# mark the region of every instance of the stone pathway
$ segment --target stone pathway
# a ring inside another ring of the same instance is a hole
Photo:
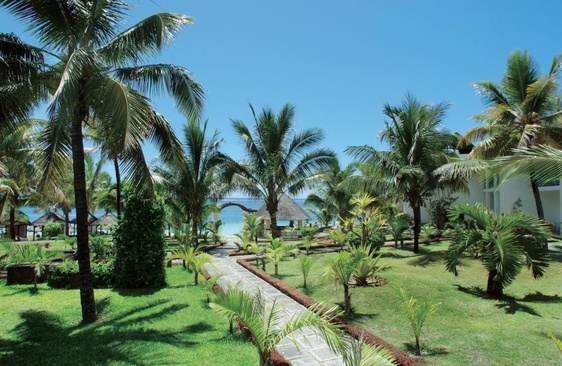
[[[229,237],[227,244],[211,252],[215,257],[213,265],[206,265],[205,270],[213,276],[220,274],[224,275],[217,282],[221,287],[225,288],[231,284],[238,285],[245,290],[254,294],[260,291],[265,300],[271,302],[275,299],[284,306],[284,317],[288,320],[294,315],[307,309],[263,280],[236,263],[240,256],[229,257],[228,253],[236,248],[234,241],[237,237]],[[294,366],[331,366],[344,365],[341,356],[334,354],[323,340],[315,335],[310,329],[305,329],[286,338],[276,346],[277,351]]]

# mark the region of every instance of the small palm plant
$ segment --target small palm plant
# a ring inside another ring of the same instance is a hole
[[[198,276],[204,264],[212,263],[212,256],[206,253],[202,253],[201,250],[206,246],[202,245],[196,246],[186,246],[176,250],[172,252],[170,259],[180,259],[187,265],[184,265],[189,272],[190,268],[194,273],[194,284],[198,286]]]
[[[420,344],[419,342],[423,326],[428,316],[437,311],[441,304],[439,303],[421,302],[413,297],[408,295],[404,289],[400,289],[400,295],[402,302],[402,307],[407,316],[413,331],[415,339],[415,355],[421,355]]]
[[[562,341],[556,337],[552,331],[548,330],[547,331],[547,332],[549,336],[553,341],[557,347],[561,354],[562,356]]]
[[[344,290],[344,312],[347,317],[351,314],[351,302],[350,285],[350,281],[355,272],[355,265],[356,263],[348,252],[339,252],[335,257],[327,259],[325,263],[324,273],[322,275],[322,281],[329,283],[334,283],[337,285],[342,285]]]
[[[437,231],[436,227],[432,224],[426,223],[421,228],[421,230],[420,235],[425,244],[429,244],[431,240],[431,238]]]
[[[265,257],[273,263],[274,267],[274,272],[275,276],[278,276],[278,268],[279,264],[283,258],[287,255],[296,253],[297,249],[296,246],[286,244],[282,238],[274,238],[270,235],[269,237],[270,241],[270,245],[265,248]]]
[[[339,243],[341,251],[342,250],[344,250],[344,245],[346,240],[347,234],[341,229],[336,229],[338,230],[334,230],[329,233],[330,238],[333,240],[334,244],[338,245]]]
[[[503,289],[512,282],[525,266],[531,270],[533,277],[538,278],[542,277],[548,266],[548,252],[544,250],[544,245],[550,237],[549,233],[543,222],[536,217],[520,212],[506,212],[499,215],[485,208],[480,204],[474,205],[455,205],[449,211],[450,221],[458,221],[460,217],[468,217],[472,219],[470,227],[452,241],[446,256],[446,266],[447,270],[457,275],[457,268],[464,252],[470,250],[477,252],[481,261],[488,272],[487,293],[494,296],[503,296]]]
[[[302,245],[305,249],[307,257],[308,256],[311,248],[314,243],[312,239],[309,237],[307,237],[303,240]]]
[[[401,246],[404,246],[404,242],[403,233],[409,226],[409,220],[407,216],[403,214],[399,214],[388,218],[387,221],[389,228],[390,233],[394,239],[395,247],[398,248],[398,241],[400,241]]]
[[[303,276],[303,288],[307,290],[307,279],[311,269],[315,261],[311,256],[305,255],[299,255],[297,258],[297,265]]]
[[[331,322],[337,314],[333,308],[323,313],[321,305],[314,307],[309,310],[293,315],[288,321],[284,316],[283,306],[275,300],[266,304],[260,292],[255,297],[236,287],[226,288],[224,294],[217,296],[216,300],[208,305],[215,311],[226,316],[230,320],[234,319],[243,323],[249,329],[259,355],[259,366],[271,365],[271,353],[276,344],[292,333],[305,327],[311,329],[325,340],[331,350],[336,353],[343,353],[345,337],[339,326]]]
[[[247,235],[254,239],[256,244],[258,243],[258,238],[262,235],[264,231],[264,227],[262,223],[262,218],[256,215],[250,214],[244,214],[243,233],[245,235]]]
[[[348,366],[388,366],[395,365],[395,361],[393,355],[386,349],[381,346],[373,346],[363,342],[362,334],[357,340],[352,338],[351,337],[346,348],[347,355],[345,365]]]
[[[375,249],[367,245],[361,245],[349,251],[354,263],[354,269],[353,278],[357,286],[368,286],[368,279],[384,268],[384,267],[377,265],[382,255],[381,254],[375,258]]]
[[[194,284],[197,285],[199,284],[198,279],[199,274],[200,274],[202,269],[205,264],[212,263],[213,259],[214,258],[210,255],[206,253],[200,253],[198,254],[193,256],[190,261],[190,266],[193,268],[194,272]]]

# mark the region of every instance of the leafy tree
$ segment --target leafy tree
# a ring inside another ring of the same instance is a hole
[[[344,348],[344,336],[338,325],[331,322],[335,315],[335,308],[322,312],[321,304],[298,314],[294,314],[289,321],[285,321],[285,317],[282,305],[275,299],[270,303],[266,303],[260,293],[255,297],[238,288],[228,288],[222,295],[218,295],[214,302],[208,304],[212,309],[230,319],[234,319],[243,322],[248,328],[258,352],[260,366],[271,365],[271,352],[277,343],[295,331],[305,328],[309,328],[323,338],[333,352],[341,353]]]
[[[158,199],[147,198],[137,195],[130,195],[126,201],[123,218],[119,222],[114,234],[115,252],[115,285],[119,288],[158,288],[166,285],[164,262],[165,254],[164,249],[166,244],[163,234],[164,214],[163,203]]]
[[[423,327],[428,316],[437,311],[441,304],[439,303],[432,303],[427,301],[421,302],[413,297],[408,295],[404,289],[400,289],[400,296],[402,301],[401,305],[411,325],[415,338],[415,355],[421,355],[420,342],[419,342]]]
[[[160,167],[155,168],[155,172],[164,179],[164,186],[171,198],[168,202],[173,206],[175,211],[180,218],[190,223],[192,240],[196,242],[198,235],[199,223],[207,218],[207,206],[214,206],[217,200],[222,197],[225,192],[224,187],[220,179],[220,171],[225,159],[219,149],[222,143],[216,130],[211,136],[207,136],[207,121],[201,124],[193,121],[184,126],[184,152],[181,160],[171,162],[166,168]]]
[[[458,276],[457,268],[464,252],[471,249],[479,253],[479,257],[488,272],[487,291],[490,295],[499,296],[503,295],[503,289],[511,283],[525,266],[531,270],[533,277],[541,278],[548,266],[548,252],[543,248],[549,237],[547,227],[536,217],[520,212],[507,212],[499,215],[485,208],[480,203],[473,206],[467,205],[455,205],[450,210],[450,221],[457,221],[461,217],[472,218],[471,223],[467,229],[452,241],[446,255],[446,269]]]
[[[326,168],[335,155],[331,150],[322,148],[318,149],[313,149],[323,138],[324,134],[320,129],[314,128],[294,133],[294,127],[295,107],[289,104],[284,105],[277,115],[270,108],[264,108],[258,116],[250,103],[250,107],[255,123],[252,130],[240,120],[231,120],[235,133],[243,143],[245,151],[245,160],[240,162],[230,161],[229,177],[236,186],[250,196],[263,199],[271,220],[272,233],[275,237],[279,236],[277,225],[277,213],[279,201],[282,194],[298,194],[304,190],[312,177],[321,169]]]
[[[8,54],[15,48],[33,55],[40,62],[46,60],[45,53],[54,61],[53,65],[42,64],[34,69],[40,76],[31,80],[31,90],[50,89],[52,96],[48,109],[49,123],[42,136],[44,154],[39,165],[44,172],[43,183],[53,182],[61,175],[63,163],[68,156],[73,156],[74,189],[77,219],[77,253],[82,283],[81,290],[82,319],[86,324],[96,320],[96,313],[89,254],[87,217],[88,213],[84,159],[83,128],[85,124],[98,131],[108,150],[121,152],[126,174],[130,176],[133,185],[138,186],[152,183],[142,152],[142,142],[148,139],[157,144],[164,158],[171,160],[176,157],[178,142],[168,122],[153,110],[149,96],[165,90],[173,96],[180,111],[191,116],[197,116],[202,108],[202,88],[192,80],[188,71],[184,68],[166,64],[139,66],[143,62],[158,54],[164,45],[169,44],[180,29],[191,23],[191,19],[184,15],[161,13],[148,17],[125,31],[119,32],[130,5],[124,1],[106,2],[75,0],[55,4],[48,0],[1,0],[0,5],[23,22],[39,42],[39,47],[33,47],[6,37],[0,38],[0,53]],[[26,110],[28,99],[19,97],[14,99],[20,111]],[[8,77],[6,81],[11,85],[17,78]]]
[[[481,159],[485,160],[498,157],[512,155],[515,148],[528,148],[534,146],[544,145],[559,146],[562,129],[555,124],[562,114],[560,109],[557,78],[560,72],[562,56],[554,56],[549,72],[545,75],[540,75],[536,61],[525,51],[517,50],[510,54],[507,60],[506,72],[499,85],[489,81],[477,82],[473,84],[487,107],[482,113],[472,118],[486,124],[469,130],[464,137],[468,141],[480,140],[471,151],[469,158]],[[544,214],[538,184],[531,171],[531,185],[539,218],[544,219]]]
[[[444,164],[452,153],[449,149],[455,146],[457,139],[454,135],[443,132],[440,127],[442,121],[448,108],[448,104],[442,103],[435,105],[423,104],[408,93],[400,106],[392,106],[386,103],[382,111],[389,119],[385,124],[385,128],[380,135],[381,140],[389,145],[390,151],[379,151],[369,146],[355,146],[349,147],[345,150],[360,161],[372,166],[373,174],[367,182],[372,185],[381,185],[386,186],[390,180],[405,202],[409,203],[413,211],[414,221],[414,252],[419,253],[419,237],[421,225],[421,208],[424,203],[424,198],[429,196],[438,188],[444,186],[434,173],[437,168]],[[447,182],[453,188],[457,187],[457,182]]]

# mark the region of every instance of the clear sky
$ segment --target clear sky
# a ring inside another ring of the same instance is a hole
[[[206,91],[206,116],[212,129],[218,129],[225,140],[224,151],[235,158],[241,158],[241,147],[233,135],[230,117],[252,123],[248,102],[259,108],[266,105],[277,111],[288,101],[297,107],[297,128],[321,127],[326,135],[323,145],[334,149],[344,164],[351,160],[343,151],[347,146],[368,144],[383,149],[377,137],[383,126],[383,103],[399,104],[408,90],[425,103],[450,102],[451,106],[444,127],[451,131],[462,133],[476,124],[469,118],[483,110],[483,105],[470,84],[474,81],[485,80],[500,81],[508,54],[516,49],[527,50],[537,59],[543,73],[547,71],[554,55],[562,52],[560,23],[562,0],[503,0],[499,1],[401,0],[384,1],[376,0],[337,1],[333,0],[242,0],[236,1],[141,0],[132,2],[131,24],[155,12],[173,12],[191,15],[196,22],[181,32],[175,41],[155,62],[172,63],[187,67]],[[178,133],[186,120],[174,111],[170,100],[159,99],[156,108],[171,121]],[[0,9],[0,31],[24,35],[23,30],[4,9]],[[157,154],[151,149],[147,149],[148,158]]]

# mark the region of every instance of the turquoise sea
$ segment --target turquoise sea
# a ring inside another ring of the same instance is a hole
[[[220,231],[221,235],[233,235],[238,233],[242,230],[243,216],[243,211],[238,207],[234,206],[230,206],[223,209],[219,214],[219,218],[223,223]],[[221,205],[227,202],[235,202],[252,209],[259,209],[264,201],[258,199],[244,198],[225,198],[227,199],[220,200],[218,204]],[[26,208],[21,209],[28,216],[31,223],[42,215],[43,215],[44,211],[36,211],[32,208]],[[302,207],[304,207],[304,199],[297,199],[299,198],[293,200]],[[104,214],[104,210],[100,210],[94,214],[99,217]],[[312,214],[308,213],[311,217],[311,222],[315,222],[316,218]],[[288,222],[279,222],[279,225],[288,225]],[[69,215],[71,219],[75,217],[74,212]],[[208,218],[212,221],[212,216]]]

